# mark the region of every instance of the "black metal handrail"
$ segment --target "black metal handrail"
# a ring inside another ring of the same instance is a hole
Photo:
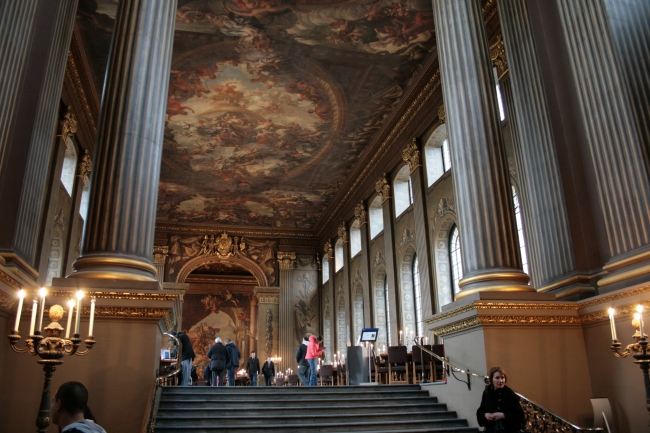
[[[167,335],[173,339],[175,344],[178,348],[177,352],[177,361],[175,370],[174,370],[169,373],[164,374],[156,377],[157,382],[160,383],[164,382],[168,378],[178,375],[181,369],[181,364],[182,344],[180,340],[174,335],[170,333],[166,332],[162,335]]]
[[[413,342],[413,344],[420,348],[423,351],[429,354],[442,363],[443,367],[447,372],[447,376],[449,376],[449,372],[451,371],[452,376],[457,380],[464,383],[468,385],[468,390],[471,390],[471,384],[470,380],[471,376],[478,377],[483,379],[486,384],[489,376],[479,374],[472,372],[468,369],[464,369],[455,365],[448,360],[434,353],[423,346],[418,342],[416,337]],[[454,372],[458,372],[467,375],[467,381],[463,381],[455,376]]]
[[[178,375],[181,369],[182,345],[181,341],[176,336],[171,333],[166,332],[162,334],[172,338],[175,344],[178,348],[176,352],[177,354],[177,360],[176,367],[173,371],[159,376],[159,370],[156,370],[156,375],[153,395],[151,403],[148,425],[147,429],[148,433],[153,433],[154,429],[157,411],[158,393],[163,382],[171,377]]]
[[[582,428],[573,424],[516,392],[525,415],[525,426],[522,432],[529,433],[563,433],[586,432],[603,432],[603,428]],[[468,376],[467,382],[461,380],[454,376],[458,380],[467,384],[471,391],[470,376],[482,377],[487,385],[489,377],[485,375],[481,375],[459,367],[429,350],[414,340],[413,343],[423,351],[424,351],[443,363],[443,368],[447,365],[451,370],[453,376],[453,371],[460,372]]]

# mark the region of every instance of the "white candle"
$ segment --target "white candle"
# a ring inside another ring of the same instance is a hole
[[[81,301],[84,295],[82,291],[80,289],[76,294],[78,300],[77,301],[77,310],[76,315],[75,334],[79,334],[80,320]]]
[[[428,344],[428,337],[425,337],[425,345]]]
[[[74,308],[75,303],[73,299],[70,299],[68,302],[69,309],[68,316],[66,331],[65,338],[68,339],[70,335],[70,332],[72,324],[72,319]]]
[[[24,298],[25,296],[25,292],[22,288],[18,293],[19,301],[17,311],[16,319],[14,329],[16,332],[16,334],[19,334],[19,327],[22,310]]]
[[[40,308],[40,312],[38,322],[38,331],[41,331],[43,319],[45,302],[45,298],[47,291],[43,286],[39,291],[39,296],[41,297]]]
[[[36,321],[36,317],[38,309],[38,303],[37,299],[33,299],[32,313],[30,327],[29,336],[34,335],[35,325]]]
[[[643,311],[643,306],[639,304],[636,309],[638,309],[637,310],[639,317],[640,332],[641,338],[644,338],[643,319],[642,315]]]
[[[613,308],[609,308],[608,313],[609,311],[610,325],[611,329],[612,337],[613,340],[617,340],[614,318],[615,311]]]
[[[96,299],[97,298],[93,297],[92,296],[91,301],[90,321],[89,326],[89,337],[93,337],[93,327]]]

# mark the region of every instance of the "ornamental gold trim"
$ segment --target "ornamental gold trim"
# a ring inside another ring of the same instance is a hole
[[[390,184],[388,182],[385,172],[375,183],[375,190],[381,198],[382,204],[389,199],[390,188]]]
[[[470,318],[457,321],[447,325],[437,328],[431,330],[436,335],[441,336],[475,327],[480,325],[480,321],[478,315]]]
[[[93,296],[99,299],[127,300],[150,301],[173,301],[180,295],[175,293],[144,293],[122,292],[87,291],[84,296]],[[73,297],[77,291],[73,290],[60,290],[50,289],[48,292],[48,296],[59,297]]]
[[[446,114],[444,104],[441,104],[438,110],[438,117],[441,123],[445,123],[446,121]]]
[[[78,172],[78,176],[82,181],[85,187],[89,185],[89,181],[90,175],[92,171],[92,159],[87,149],[85,151],[81,161]]]
[[[354,213],[355,217],[359,222],[360,226],[363,226],[367,221],[367,214],[363,201],[360,202],[360,203],[355,206]]]
[[[490,46],[490,50],[491,60],[493,64],[497,69],[498,79],[500,80],[505,74],[508,70],[508,67],[505,49],[503,40],[501,35],[498,35],[494,43]]]
[[[636,306],[640,304],[643,306],[646,311],[650,308],[650,301],[642,301],[629,304],[621,306],[617,306],[614,308],[615,312],[615,317],[620,317],[624,316],[633,317],[633,314],[636,313]],[[583,324],[587,324],[596,322],[601,321],[609,320],[609,314],[608,309],[599,311],[582,315],[580,316]]]
[[[280,270],[292,270],[295,268],[296,258],[296,252],[277,252],[277,262],[278,260]]]
[[[0,280],[10,286],[19,290],[23,288],[19,281],[15,280],[12,276],[4,271],[4,270],[0,269]]]
[[[131,318],[160,319],[164,318],[170,310],[169,308],[148,308],[126,307],[110,307],[96,306],[95,311],[95,316],[104,317]],[[82,308],[82,315],[89,316],[91,308],[86,306]]]
[[[328,261],[333,259],[333,249],[331,241],[326,241],[324,245],[324,249],[325,255],[326,253],[328,257]]]
[[[60,123],[60,135],[65,143],[77,132],[78,123],[75,116],[70,107],[67,107],[67,112],[64,118]]]
[[[258,296],[257,294],[258,302],[261,304],[279,304],[279,295],[277,294],[259,294]]]
[[[348,241],[347,235],[347,231],[345,223],[343,223],[338,227],[337,232],[339,238],[342,242],[342,245],[345,245]]]
[[[14,309],[14,305],[16,305],[17,299],[16,297],[13,297],[4,292],[5,291],[0,290],[0,309],[8,311],[13,311]]]
[[[623,292],[605,296],[601,298],[583,302],[579,304],[581,309],[617,300],[626,298],[640,294],[649,293],[650,291],[650,285],[624,291]]]
[[[402,153],[402,158],[405,163],[408,164],[410,172],[409,174],[413,174],[416,169],[421,166],[420,161],[420,152],[416,143],[416,138],[412,138],[414,139],[405,148]]]
[[[517,316],[507,315],[509,316],[494,315],[489,316],[475,316],[448,324],[431,330],[435,335],[442,336],[479,326],[488,325],[532,325],[536,326],[543,325],[581,325],[582,323],[580,316],[533,316],[529,315]]]

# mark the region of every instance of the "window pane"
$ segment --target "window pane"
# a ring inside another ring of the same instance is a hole
[[[425,149],[425,154],[427,174],[427,186],[430,186],[443,175],[445,171],[443,166],[442,155],[442,148],[438,147],[427,146]]]
[[[408,182],[395,181],[393,185],[394,185],[394,197],[395,209],[396,217],[400,215],[408,208],[409,204],[409,187]]]
[[[323,275],[322,276],[323,280],[323,284],[327,282],[329,279],[329,258],[327,254],[323,256],[322,271]]]
[[[351,228],[350,233],[350,242],[351,256],[353,257],[361,251],[361,234],[360,229]]]
[[[75,179],[75,174],[77,162],[77,155],[74,146],[70,138],[66,144],[65,158],[64,156],[63,166],[60,179],[66,190],[69,196],[72,197],[73,188]]]
[[[343,266],[344,257],[343,256],[343,249],[342,245],[339,244],[335,246],[335,272],[338,272]]]
[[[424,334],[423,328],[422,309],[421,293],[420,289],[419,272],[419,263],[416,255],[413,262],[413,280],[414,296],[416,307],[415,316],[417,331],[417,336],[423,336]]]
[[[383,211],[381,207],[372,208],[372,206],[369,210],[370,215],[370,233],[371,239],[374,239],[379,233],[383,231]]]
[[[512,186],[512,190],[515,213],[516,224],[517,228],[522,264],[523,271],[528,274],[527,255],[522,221],[520,204],[518,198],[516,191],[514,186]]]
[[[442,145],[443,167],[445,172],[451,169],[451,161],[449,145],[448,139],[445,139],[445,140]]]
[[[458,228],[455,226],[452,232],[450,244],[450,257],[452,276],[452,281],[454,292],[455,294],[459,292],[459,288],[458,283],[462,279],[463,275],[462,266],[462,261],[460,248],[459,235]]]

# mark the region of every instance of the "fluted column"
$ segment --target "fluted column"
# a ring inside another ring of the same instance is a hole
[[[375,188],[376,192],[381,196],[382,202],[382,211],[384,228],[383,232],[386,276],[388,291],[388,299],[386,300],[389,306],[389,317],[391,334],[390,342],[398,342],[398,333],[401,327],[401,312],[399,307],[397,291],[398,283],[398,273],[396,261],[394,233],[393,220],[394,222],[394,208],[390,194],[390,185],[385,174],[376,182]]]
[[[522,186],[527,208],[524,214],[528,237],[527,248],[533,284],[538,289],[560,279],[566,280],[558,289],[575,286],[577,276],[570,278],[566,276],[576,273],[576,264],[557,156],[549,114],[527,6],[525,0],[497,0],[508,63],[509,76],[512,88],[512,100],[516,114],[517,132],[520,139],[515,140],[515,151],[521,171]]]
[[[149,280],[155,280],[156,270],[150,258],[153,245],[166,104],[177,0],[121,0],[118,7],[100,116],[94,170],[92,180],[87,225],[83,243],[82,256],[75,262],[72,277]]]
[[[612,258],[604,267],[608,272],[626,274],[615,277],[611,275],[600,280],[599,285],[603,286],[647,274],[650,269],[650,194],[650,185],[640,138],[632,109],[632,105],[613,40],[602,0],[556,0],[565,38],[587,139],[596,173],[597,189],[610,252]],[[645,266],[638,266],[643,262]]]
[[[464,276],[460,283],[461,290],[457,298],[482,290],[533,291],[527,284],[529,278],[521,269],[516,227],[506,160],[490,57],[480,2],[475,0],[434,0],[433,5],[437,42],[440,59],[442,84],[452,157],[452,172],[457,203]]]
[[[351,295],[350,254],[347,227],[342,223],[338,230],[338,236],[343,242],[343,267],[342,271],[343,283],[343,294],[345,305],[345,324],[343,328],[339,327],[340,331],[343,331],[342,335],[337,336],[339,342],[345,342],[345,346],[350,345],[353,338],[353,330],[352,326],[353,320],[352,316]],[[347,355],[347,350],[344,346],[339,348],[342,354]]]
[[[374,297],[372,296],[370,270],[370,253],[368,221],[367,212],[363,201],[355,207],[355,219],[359,222],[359,226],[361,241],[361,270],[363,283],[364,315],[365,325],[370,326],[375,326],[374,321],[374,314],[370,313],[374,311]]]
[[[430,269],[431,259],[429,247],[431,245],[429,237],[429,229],[427,217],[426,192],[426,188],[420,156],[420,152],[414,139],[406,148],[403,152],[403,159],[409,166],[413,192],[413,206],[415,230],[415,237],[416,251],[418,259],[418,269],[420,281],[420,291],[422,311],[418,320],[424,324],[424,318],[432,315],[436,310],[432,300],[432,289],[433,285],[432,276]],[[433,334],[427,333],[428,338],[433,338]],[[419,330],[415,328],[416,335],[419,335]],[[424,333],[424,325],[422,330]]]
[[[294,272],[296,261],[296,254],[293,252],[277,252],[277,258],[280,269],[279,321],[279,355],[282,359],[283,369],[292,368],[295,363],[295,349],[294,345],[295,335],[293,289],[292,285]]]

